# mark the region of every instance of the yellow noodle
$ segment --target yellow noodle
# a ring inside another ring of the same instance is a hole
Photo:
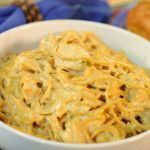
[[[4,57],[0,61],[0,120],[20,131],[45,139],[69,143],[96,143],[109,142],[124,139],[133,136],[150,129],[150,77],[147,71],[131,62],[123,53],[113,51],[103,43],[93,34],[89,32],[83,32],[67,31],[56,35],[50,34],[42,40],[38,48],[32,51],[28,50],[16,55],[15,54]]]

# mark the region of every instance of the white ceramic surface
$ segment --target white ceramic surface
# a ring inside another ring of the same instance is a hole
[[[116,50],[121,50],[125,51],[129,58],[139,65],[144,66],[150,68],[150,43],[142,38],[138,36],[124,30],[107,25],[103,24],[90,22],[86,21],[68,20],[57,20],[53,21],[40,22],[27,25],[21,26],[0,34],[0,56],[4,55],[8,52],[20,52],[21,50],[30,49],[38,46],[36,45],[42,37],[50,32],[57,33],[66,30],[71,30],[69,29],[80,31],[91,31],[98,35],[102,40],[112,48]],[[150,150],[150,141],[149,143],[150,135],[150,130],[137,136],[120,141],[110,143],[96,144],[69,144],[61,143],[50,141],[43,140],[20,132],[15,130],[1,122],[0,123],[0,148],[8,150],[60,150],[58,149],[65,150],[133,150]]]

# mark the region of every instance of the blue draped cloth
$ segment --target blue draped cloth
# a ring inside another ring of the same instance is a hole
[[[106,23],[108,23],[109,20],[111,16],[111,9],[106,0],[42,0],[35,3],[39,9],[44,19],[44,20],[61,19],[78,19],[94,21]],[[25,16],[23,12],[20,8],[16,6],[10,5],[11,6],[0,7],[0,33],[14,27],[28,23],[26,21],[26,20]]]

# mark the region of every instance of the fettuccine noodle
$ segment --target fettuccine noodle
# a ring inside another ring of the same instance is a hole
[[[68,31],[57,35],[49,34],[46,38],[42,39],[38,49],[24,51],[19,54],[12,54],[5,57],[0,60],[0,120],[13,127],[21,131],[44,139],[70,143],[98,143],[114,141],[124,139],[138,134],[150,129],[150,77],[147,71],[129,61],[127,57],[121,52],[116,52],[112,50],[104,44],[93,34],[89,32],[82,32],[78,33],[74,31]]]

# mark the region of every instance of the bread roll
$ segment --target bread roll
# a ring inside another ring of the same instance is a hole
[[[130,10],[127,16],[126,25],[127,29],[140,35],[149,40],[150,40],[150,0],[143,0],[145,1],[140,1],[134,8]]]

